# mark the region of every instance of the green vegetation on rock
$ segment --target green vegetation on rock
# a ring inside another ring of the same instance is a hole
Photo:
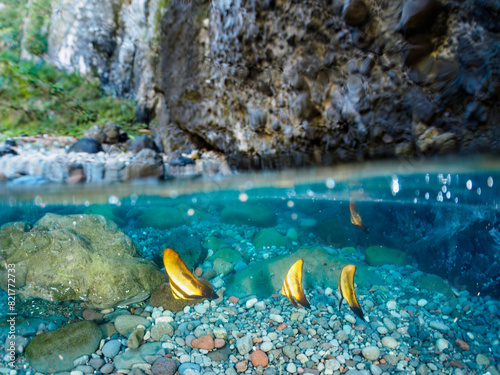
[[[278,248],[282,246],[285,247],[289,247],[291,243],[289,239],[279,233],[275,230],[271,228],[264,228],[256,235],[253,241],[254,245],[257,250],[261,250],[264,248],[268,248],[272,246],[276,246]]]
[[[407,256],[403,251],[396,249],[388,248],[384,246],[372,246],[366,249],[365,254],[367,263],[371,266],[381,266],[387,264],[391,264],[397,266],[404,266],[410,264],[409,260]]]
[[[239,202],[226,206],[221,213],[221,221],[225,223],[239,225],[249,225],[265,227],[271,227],[275,225],[277,221],[276,214],[267,207],[263,205],[244,203]]]
[[[89,355],[94,352],[98,348],[102,335],[101,331],[95,323],[88,321],[80,321],[82,322],[71,323],[53,331],[34,336],[26,347],[25,356],[27,360],[36,371],[44,373],[53,373],[63,371],[68,371],[74,368],[73,361],[80,356],[85,355]]]
[[[5,7],[0,12],[0,140],[24,134],[31,135],[39,134],[80,136],[93,125],[102,125],[111,121],[119,124],[122,129],[132,135],[145,125],[136,123],[136,103],[131,100],[115,98],[105,91],[98,79],[85,77],[76,72],[72,73],[63,72],[43,61],[43,56],[47,49],[46,33],[50,16],[50,0],[34,0],[28,13],[26,0],[5,0]],[[31,61],[20,61],[21,39],[23,28],[23,21],[26,17],[30,21],[25,29],[24,47],[28,52],[41,57]]]
[[[436,275],[424,275],[419,277],[415,281],[415,285],[421,288],[424,288],[430,291],[434,291],[442,294],[448,297],[453,297],[454,294],[450,287],[444,282],[442,278]]]

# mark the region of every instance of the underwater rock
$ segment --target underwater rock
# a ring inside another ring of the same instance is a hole
[[[234,264],[228,261],[223,258],[217,258],[214,262],[213,264],[213,268],[217,275],[220,275],[225,276],[232,272],[234,268]]]
[[[31,340],[26,348],[25,355],[27,360],[36,371],[46,373],[52,373],[62,371],[68,371],[74,368],[73,361],[83,355],[90,355],[98,348],[102,335],[101,331],[95,323],[87,321],[82,321],[66,325],[56,330],[38,335]]]
[[[349,25],[354,26],[360,25],[366,22],[367,18],[368,18],[369,12],[368,8],[364,0],[346,0],[343,7],[342,16],[343,20]]]
[[[450,287],[446,284],[442,278],[436,275],[422,275],[424,276],[417,277],[415,281],[415,285],[426,289],[430,291],[434,291],[442,294],[448,297],[453,297],[454,294]]]
[[[177,299],[173,296],[172,291],[168,283],[164,283],[151,293],[151,297],[149,302],[152,306],[157,307],[162,307],[173,312],[177,312],[183,310],[185,306],[195,305],[201,301],[197,300]],[[203,279],[199,279],[203,283],[207,282]]]
[[[319,286],[336,288],[342,268],[351,262],[342,257],[332,255],[321,247],[317,247],[311,246],[302,248],[291,254],[284,255],[257,262],[250,265],[246,268],[236,272],[228,282],[225,294],[240,297],[251,295],[262,296],[267,296],[281,290],[284,278],[291,265],[300,259],[304,260],[303,272],[304,272],[303,286],[306,293],[308,288]],[[357,265],[356,282],[358,287],[366,287],[374,285],[382,285],[383,281],[379,277],[369,270],[367,266]]]
[[[258,205],[238,202],[227,206],[221,211],[221,221],[225,223],[239,225],[250,225],[264,227],[271,227],[276,225],[277,219],[276,214],[267,207],[263,205]]]
[[[138,348],[128,350],[114,357],[113,359],[116,369],[131,369],[134,364],[139,363],[147,363],[146,358],[148,356],[154,356],[162,349],[161,342],[150,342],[142,345]]]
[[[140,227],[149,227],[156,228],[161,230],[173,228],[187,223],[179,210],[175,208],[171,207],[166,207],[162,208],[152,208],[147,210],[138,217],[137,224]]]
[[[242,260],[241,254],[236,250],[231,248],[225,247],[218,249],[213,254],[208,257],[208,260],[216,262],[214,261],[218,259],[220,259],[219,258],[231,263],[235,264],[239,261]],[[225,243],[224,246],[228,246]]]
[[[433,23],[442,8],[441,3],[437,0],[406,0],[402,11],[401,20],[398,29],[406,33],[411,33],[419,31]]]
[[[128,314],[122,314],[117,316],[114,322],[115,327],[118,332],[121,335],[125,337],[130,333],[133,332],[138,325],[142,325],[146,327],[146,328],[150,326],[151,322],[144,317]]]
[[[342,223],[337,220],[320,220],[317,225],[315,231],[317,238],[320,243],[338,248],[356,246],[359,238],[366,235],[358,230],[349,223],[349,216],[346,216],[345,223]]]
[[[88,307],[106,308],[141,301],[148,298],[149,294],[165,280],[165,276],[149,261],[136,257],[136,247],[129,237],[122,233],[116,224],[99,215],[71,215],[61,216],[53,214],[46,214],[31,228],[21,222],[0,226],[0,236],[3,245],[0,255],[2,262],[16,264],[16,285],[18,294],[24,299],[37,298],[55,301],[76,300],[85,301]],[[3,267],[0,271],[0,284],[5,290],[7,282],[7,273]]]
[[[371,266],[379,266],[387,264],[392,264],[396,266],[404,266],[410,264],[409,260],[407,256],[403,251],[382,246],[371,246],[365,250],[366,262]]]
[[[189,270],[193,270],[201,263],[205,260],[208,251],[201,246],[201,240],[199,236],[185,227],[174,229],[168,237],[162,242],[162,246],[157,252],[154,258],[154,261],[159,267],[163,267],[163,253],[166,248],[172,248],[177,252]]]
[[[282,246],[285,247],[289,247],[291,244],[290,240],[286,237],[282,235],[274,229],[270,228],[264,228],[256,235],[253,241],[254,246],[257,250],[261,250],[264,248],[268,248],[272,246],[276,246],[278,248]]]

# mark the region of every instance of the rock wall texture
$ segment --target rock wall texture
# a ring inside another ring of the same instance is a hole
[[[231,164],[243,168],[270,168],[391,157],[458,153],[499,152],[500,42],[500,0],[408,0],[404,1],[364,0],[303,1],[257,0],[170,1],[146,0],[86,2],[81,0],[65,0],[52,5],[52,18],[48,40],[49,60],[65,69],[78,69],[84,73],[96,72],[118,95],[128,95],[137,98],[139,121],[156,120],[151,126],[156,142],[165,152],[201,147],[223,152]]]

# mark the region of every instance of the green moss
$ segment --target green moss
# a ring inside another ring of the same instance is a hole
[[[29,22],[26,29],[25,42],[25,47],[27,51],[35,55],[39,56],[47,52],[48,45],[47,36],[49,28],[51,12],[51,0],[32,0],[30,7],[28,16]]]

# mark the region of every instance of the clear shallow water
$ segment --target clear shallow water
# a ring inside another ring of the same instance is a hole
[[[73,187],[48,186],[35,190],[4,190],[0,193],[1,257],[15,269],[16,286],[7,289],[9,271],[2,273],[1,311],[4,318],[2,343],[9,333],[8,313],[14,313],[20,342],[29,342],[36,332],[52,331],[71,322],[89,319],[89,309],[97,314],[138,311],[151,321],[157,305],[147,297],[166,277],[161,257],[164,247],[170,247],[179,252],[189,269],[209,280],[223,298],[214,305],[200,303],[194,314],[173,311],[175,332],[160,339],[156,337],[141,341],[170,343],[165,347],[178,362],[182,355],[192,355],[188,363],[197,363],[193,355],[199,351],[178,343],[190,333],[177,329],[185,321],[207,318],[205,332],[212,332],[216,322],[223,326],[233,320],[217,321],[218,308],[233,308],[229,296],[240,298],[236,331],[271,340],[275,351],[268,367],[287,369],[289,363],[321,372],[325,370],[309,353],[306,363],[287,356],[267,332],[277,329],[263,313],[247,307],[246,301],[254,297],[265,303],[271,313],[282,315],[287,326],[299,329],[299,323],[292,314],[298,311],[305,316],[300,324],[318,334],[318,327],[313,318],[323,314],[333,323],[324,327],[312,352],[321,353],[320,343],[331,345],[333,358],[342,351],[342,343],[355,342],[355,348],[345,347],[346,359],[352,362],[341,367],[363,370],[375,365],[390,373],[399,367],[361,356],[356,350],[379,343],[383,354],[392,355],[388,348],[410,359],[403,367],[409,372],[425,364],[432,371],[455,373],[450,361],[460,361],[464,373],[480,372],[499,363],[500,348],[498,340],[500,284],[500,235],[499,228],[500,170],[496,160],[462,160],[429,164],[413,163],[353,165],[340,168],[242,175],[222,180],[179,180],[162,184]],[[312,311],[298,310],[280,293],[283,275],[294,255],[304,259],[304,287],[313,307]],[[338,311],[339,294],[335,295],[340,268],[349,263],[358,265],[356,277],[358,299],[370,323],[355,319],[347,306]],[[19,371],[44,370],[36,360],[27,363],[20,348],[14,366]],[[237,362],[225,359],[208,365],[202,360],[200,372],[233,368]],[[351,224],[350,201],[354,202],[368,233]],[[447,330],[429,327],[424,334],[411,333],[416,320],[422,327],[436,321],[447,325]],[[361,330],[368,337],[359,339],[344,324],[367,327]],[[397,350],[380,342],[385,335],[398,340]],[[94,320],[100,324],[116,324],[114,315]],[[94,356],[112,364],[116,362],[93,349]],[[457,338],[469,344],[469,350],[464,351],[455,343]],[[436,349],[439,338],[448,341],[449,347]],[[254,322],[269,324],[268,329],[256,330]],[[296,334],[282,337],[303,341],[300,331]],[[239,337],[229,335],[226,345],[235,344]],[[125,349],[127,335],[113,333],[125,341],[121,350]],[[349,335],[347,340],[339,339],[339,330]],[[384,319],[393,320],[398,328],[393,328]],[[383,322],[384,329],[378,329],[376,321]],[[111,265],[101,265],[110,259],[115,259]],[[410,355],[416,346],[420,355]],[[296,348],[305,355],[307,348]],[[233,347],[236,355],[246,357]],[[425,352],[425,360],[417,360]]]

